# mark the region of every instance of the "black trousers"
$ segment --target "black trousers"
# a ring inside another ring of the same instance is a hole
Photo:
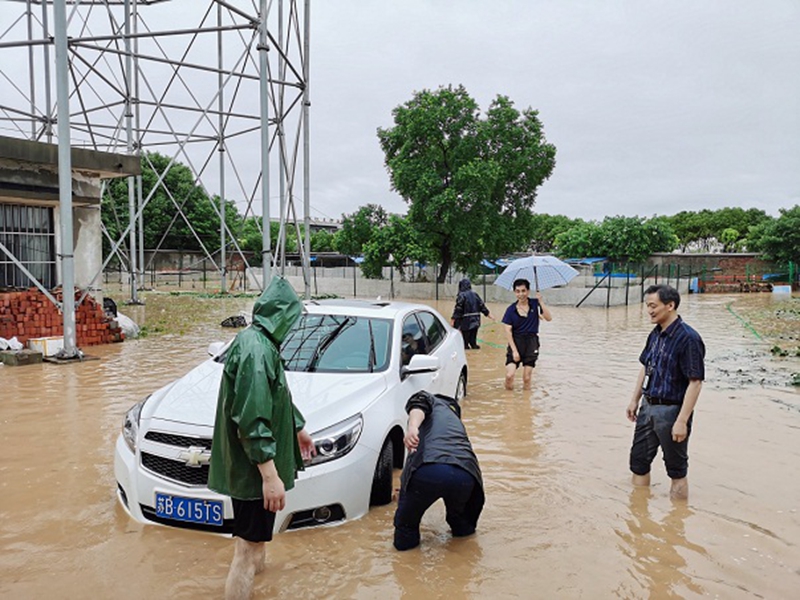
[[[464,342],[464,349],[472,348],[474,349],[479,347],[477,343],[477,337],[478,327],[473,329],[465,330],[461,330],[462,335]]]
[[[420,533],[419,528],[422,517],[429,507],[440,498],[444,500],[446,511],[446,520],[454,536],[458,537],[472,535],[475,531],[475,525],[464,512],[474,488],[477,483],[470,473],[454,465],[439,463],[428,463],[416,469],[406,489],[400,496],[394,519],[395,530],[394,535],[394,547],[399,550],[407,550],[418,546],[420,542]]]

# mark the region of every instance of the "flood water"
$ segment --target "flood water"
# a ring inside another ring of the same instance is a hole
[[[796,598],[800,585],[800,390],[785,385],[791,372],[800,371],[800,358],[775,358],[730,309],[770,303],[771,296],[706,296],[685,297],[680,313],[703,335],[707,348],[707,380],[698,403],[690,447],[690,500],[674,504],[660,457],[655,460],[651,489],[632,489],[626,462],[633,428],[624,416],[638,370],[637,358],[651,325],[641,305],[606,309],[553,307],[554,321],[542,324],[542,352],[531,391],[504,391],[502,326],[485,320],[479,335],[483,348],[469,352],[470,382],[463,415],[484,472],[487,502],[475,537],[452,540],[440,505],[433,506],[423,521],[421,549],[398,554],[391,546],[394,504],[374,509],[362,519],[339,526],[281,534],[268,547],[268,569],[256,578],[255,597],[398,598]],[[155,332],[167,323],[177,332],[88,349],[98,360],[63,366],[0,367],[0,598],[220,598],[233,549],[230,538],[132,522],[116,501],[112,450],[125,412],[132,404],[203,360],[208,342],[230,338],[232,331],[218,326],[221,320],[252,304],[252,299],[204,299],[150,294],[146,307],[120,308]],[[452,300],[436,306],[449,317]],[[504,306],[492,305],[493,314],[501,316]]]

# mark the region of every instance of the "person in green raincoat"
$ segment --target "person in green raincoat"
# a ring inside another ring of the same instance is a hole
[[[231,497],[234,511],[234,555],[226,582],[225,597],[231,599],[249,598],[252,592],[254,575],[264,567],[264,543],[272,539],[275,513],[285,507],[285,493],[292,488],[298,471],[303,469],[303,459],[309,459],[316,453],[313,441],[304,428],[304,418],[294,405],[288,388],[280,355],[280,345],[303,310],[301,302],[288,282],[276,276],[254,305],[252,325],[239,333],[228,350],[219,391],[208,482],[209,489]]]

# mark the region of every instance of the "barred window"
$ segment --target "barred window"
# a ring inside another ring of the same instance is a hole
[[[53,209],[49,207],[32,206],[0,203],[0,242],[6,249],[0,248],[0,287],[29,287],[34,285],[30,278],[17,266],[7,252],[11,253],[45,288],[50,289],[56,286],[55,240]]]

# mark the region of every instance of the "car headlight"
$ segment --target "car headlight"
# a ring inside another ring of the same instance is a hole
[[[320,464],[343,457],[355,447],[363,428],[363,419],[361,414],[314,433],[312,437],[318,454],[305,464],[309,466]]]
[[[123,420],[122,431],[123,438],[131,452],[135,453],[137,441],[141,411],[147,399],[146,399],[134,405],[126,414]]]

